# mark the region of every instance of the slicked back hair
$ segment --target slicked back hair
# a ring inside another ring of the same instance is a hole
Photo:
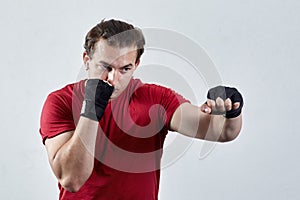
[[[112,19],[110,20],[103,20],[91,29],[87,34],[85,38],[84,48],[91,59],[95,51],[95,44],[101,39],[105,39],[110,46],[117,47],[121,48],[126,47],[136,46],[137,52],[136,62],[139,60],[144,51],[145,40],[142,31],[138,28],[132,25],[122,21]]]

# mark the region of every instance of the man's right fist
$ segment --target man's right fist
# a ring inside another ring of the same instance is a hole
[[[223,115],[227,118],[234,118],[240,115],[242,110],[243,104],[244,104],[242,95],[241,94],[236,88],[221,86],[217,86],[217,87],[212,88],[208,91],[207,98],[208,99],[206,103],[207,106],[211,107],[211,114],[216,115]],[[201,109],[205,109],[204,107]]]
[[[81,116],[83,116],[96,121],[99,121],[103,115],[106,107],[108,103],[109,99],[113,92],[114,89],[115,88],[102,80],[98,79],[88,79],[86,82],[84,99],[81,111]]]

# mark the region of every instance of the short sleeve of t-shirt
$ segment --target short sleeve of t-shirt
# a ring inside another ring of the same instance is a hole
[[[61,95],[61,94],[57,92],[52,92],[54,93],[49,94],[46,100],[41,114],[40,125],[40,130],[39,130],[42,137],[44,143],[47,138],[50,138],[58,135],[64,132],[68,131],[75,130],[75,126],[73,118],[72,109],[72,99],[69,99],[68,95]]]
[[[182,103],[189,102],[189,101],[179,94],[173,90],[172,89],[157,85],[152,85],[155,92],[152,92],[151,97],[153,100],[155,102],[160,105],[164,108],[164,111],[161,112],[161,118],[165,118],[165,124],[164,124],[167,129],[170,130],[170,123],[173,115],[176,110]]]

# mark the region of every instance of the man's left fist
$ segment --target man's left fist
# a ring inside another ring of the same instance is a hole
[[[201,108],[203,112],[215,115],[223,115],[227,118],[234,118],[240,115],[242,110],[243,104],[243,99],[241,93],[235,88],[228,87],[222,86],[218,86],[209,90],[207,96],[208,100],[207,101]]]

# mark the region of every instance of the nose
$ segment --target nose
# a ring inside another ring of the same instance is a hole
[[[108,73],[107,80],[112,86],[116,86],[115,85],[117,81],[118,75],[117,76],[117,71],[115,69],[111,69]]]

